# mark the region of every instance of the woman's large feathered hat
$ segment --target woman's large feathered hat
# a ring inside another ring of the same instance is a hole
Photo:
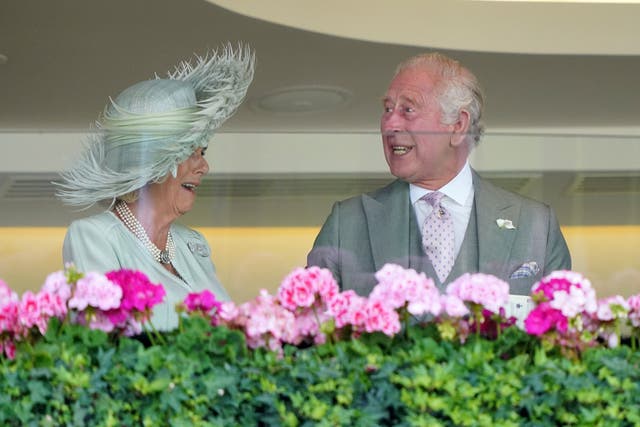
[[[210,52],[204,57],[196,56],[194,62],[182,61],[167,77],[139,82],[121,92],[115,99],[111,99],[102,116],[96,123],[96,132],[90,133],[84,153],[74,166],[61,174],[62,178],[58,195],[66,204],[89,207],[100,201],[114,202],[116,198],[137,190],[152,182],[159,182],[170,173],[176,174],[177,165],[190,156],[197,148],[206,147],[214,131],[235,112],[243,100],[253,77],[255,55],[248,46],[239,46],[234,50],[230,44],[221,49]]]

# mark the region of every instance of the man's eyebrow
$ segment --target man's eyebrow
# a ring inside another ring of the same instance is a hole
[[[405,95],[401,95],[397,97],[397,102],[402,102],[412,104],[414,105],[418,103],[414,97],[409,97]],[[381,102],[383,103],[390,102],[394,102],[395,98],[387,95],[381,98]]]

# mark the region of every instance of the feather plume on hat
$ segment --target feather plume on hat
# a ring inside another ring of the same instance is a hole
[[[112,205],[117,198],[142,188],[149,183],[160,182],[171,172],[175,177],[178,165],[200,147],[206,147],[211,136],[237,109],[242,102],[253,78],[255,55],[248,46],[239,45],[235,51],[228,43],[221,51],[215,50],[203,57],[195,56],[195,63],[184,61],[178,64],[168,77],[139,82],[126,89],[107,105],[101,119],[96,122],[96,132],[89,135],[83,154],[73,167],[61,174],[62,182],[56,183],[60,188],[57,194],[67,205],[89,207],[100,201],[109,201]]]

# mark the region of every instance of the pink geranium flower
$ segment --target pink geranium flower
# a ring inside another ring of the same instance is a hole
[[[327,308],[327,314],[335,319],[335,327],[339,329],[351,325],[357,329],[364,326],[364,321],[365,315],[364,311],[366,303],[366,299],[358,295],[352,290],[348,290],[337,294],[329,301]]]
[[[298,308],[308,308],[315,304],[325,304],[335,295],[339,292],[339,288],[330,270],[317,267],[311,267],[307,268],[298,268],[292,271],[282,282],[278,290],[277,295],[282,306],[294,312]]]
[[[401,325],[399,315],[393,308],[393,307],[379,300],[373,300],[369,299],[365,307],[365,312],[364,327],[367,332],[381,332],[389,336],[393,336],[401,330]]]
[[[216,298],[212,292],[208,290],[203,291],[198,293],[189,293],[185,299],[184,303],[188,311],[201,311],[207,313],[214,309],[217,311],[219,311],[221,304]]]

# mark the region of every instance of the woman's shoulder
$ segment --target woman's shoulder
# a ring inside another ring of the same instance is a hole
[[[204,240],[204,236],[198,231],[178,222],[174,222],[171,227],[171,231],[176,235],[178,235],[184,238],[194,238]]]
[[[69,231],[96,230],[100,230],[108,232],[119,225],[119,221],[110,211],[104,211],[104,212],[72,221],[69,227]]]

